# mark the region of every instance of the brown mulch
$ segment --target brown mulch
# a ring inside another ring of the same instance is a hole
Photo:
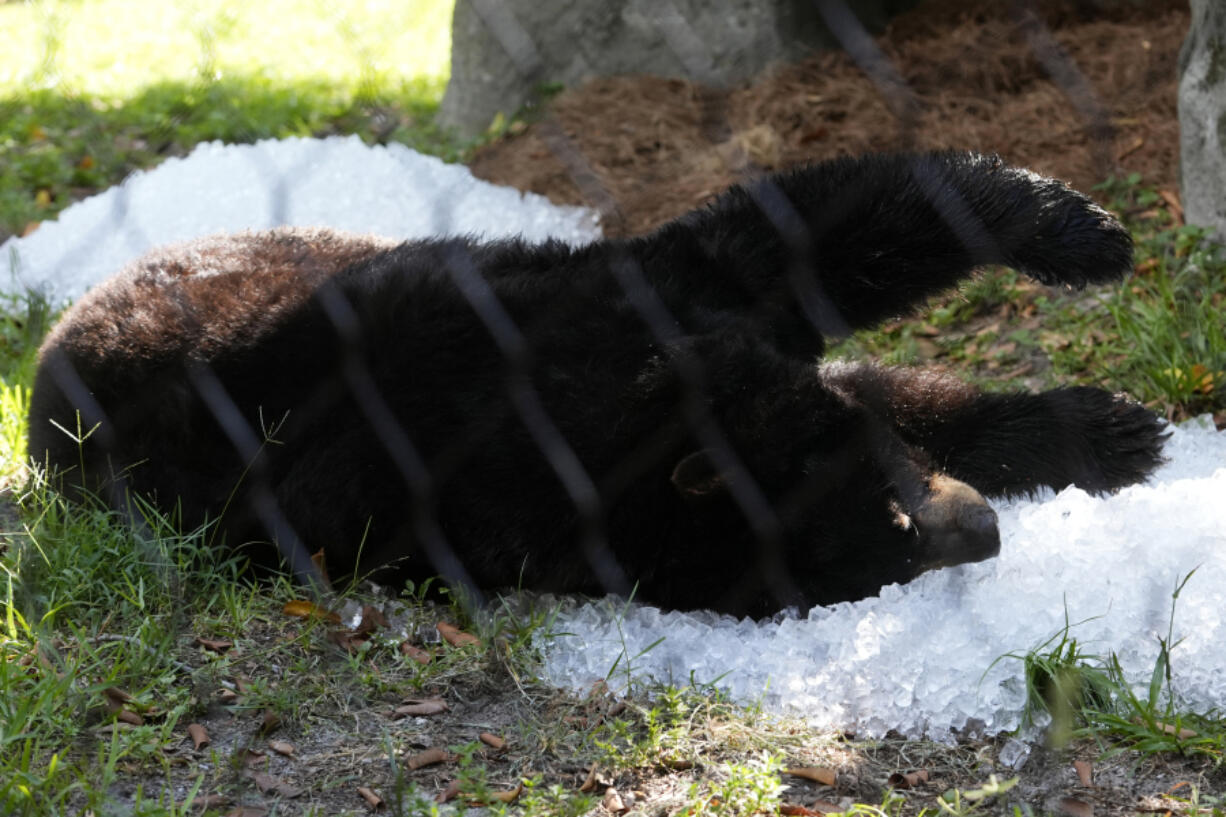
[[[1103,11],[1082,0],[1043,1],[1036,10],[998,0],[929,0],[893,22],[876,43],[904,82],[877,84],[844,53],[825,53],[795,64],[782,65],[746,86],[720,92],[682,80],[644,76],[597,79],[555,97],[542,119],[477,151],[469,166],[481,178],[546,195],[555,202],[593,206],[601,212],[607,235],[641,233],[695,206],[747,174],[845,154],[908,149],[967,148],[991,152],[1087,190],[1110,175],[1135,172],[1160,189],[1177,189],[1179,135],[1176,108],[1177,58],[1190,19],[1186,1],[1152,0]]]

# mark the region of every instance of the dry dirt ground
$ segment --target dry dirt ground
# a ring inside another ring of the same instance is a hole
[[[966,148],[990,152],[1088,190],[1111,174],[1137,172],[1159,189],[1177,189],[1178,153],[1176,74],[1178,54],[1189,20],[1186,1],[1153,0],[1123,5],[1111,12],[1095,12],[1093,1],[1042,3],[1037,11],[1021,11],[1026,4],[991,0],[932,0],[894,21],[877,43],[905,84],[878,85],[844,53],[829,53],[777,68],[748,86],[716,92],[682,80],[647,77],[603,78],[558,95],[536,121],[479,150],[469,165],[479,177],[546,195],[557,203],[585,204],[601,211],[606,234],[639,234],[695,206],[748,174],[846,154],[907,149]]]
[[[890,789],[902,789],[902,800],[885,811],[890,815],[938,814],[937,798],[950,789],[973,792],[992,780],[1019,779],[1015,789],[964,814],[1054,815],[1195,814],[1186,806],[1194,791],[1214,797],[1226,791],[1226,773],[1203,759],[1123,753],[1104,758],[1105,746],[1086,739],[1057,750],[1034,744],[1024,762],[1009,765],[1000,758],[1009,738],[962,734],[951,746],[891,736],[879,741],[810,731],[798,720],[740,713],[721,703],[692,697],[680,708],[657,707],[655,738],[649,738],[647,697],[623,699],[597,684],[588,696],[567,695],[525,678],[512,635],[495,636],[482,645],[450,646],[431,633],[440,611],[416,606],[406,620],[394,601],[379,605],[392,623],[375,625],[360,637],[329,622],[275,614],[226,639],[211,634],[182,651],[184,678],[190,670],[197,704],[175,729],[177,738],[159,749],[160,764],[132,764],[131,776],[109,793],[118,809],[151,797],[183,802],[197,781],[196,803],[228,817],[270,817],[282,814],[425,814],[440,801],[444,813],[462,807],[489,813],[453,790],[463,780],[466,792],[515,793],[520,781],[537,777],[540,788],[557,786],[572,796],[581,789],[594,797],[588,814],[604,817],[740,814],[701,806],[737,766],[768,752],[779,754],[786,768],[808,770],[808,777],[785,772],[781,814],[820,814],[851,809],[855,804],[884,805]],[[404,658],[393,630],[434,656],[428,673]],[[579,813],[539,798],[519,814],[560,815]],[[91,732],[127,728],[98,708]],[[207,742],[194,747],[186,721],[204,728]],[[385,805],[371,809],[358,793],[361,787],[377,795]],[[608,808],[608,790],[618,791],[622,808]],[[911,788],[899,778],[916,773],[923,775]],[[521,791],[512,813],[532,796]]]

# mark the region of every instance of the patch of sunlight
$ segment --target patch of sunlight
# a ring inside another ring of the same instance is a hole
[[[367,89],[424,80],[440,84],[449,74],[450,22],[453,0],[260,0],[35,0],[27,3],[0,3],[0,96],[46,87],[95,97],[128,98],[152,83],[170,80],[220,79],[229,75],[262,76],[279,83],[318,79]]]

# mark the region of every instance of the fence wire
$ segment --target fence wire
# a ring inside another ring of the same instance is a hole
[[[565,422],[552,415],[536,384],[547,372],[546,350],[535,346],[536,326],[521,327],[498,295],[481,249],[461,241],[444,244],[441,272],[479,320],[505,365],[501,371],[503,398],[563,490],[565,506],[548,509],[561,527],[574,528],[574,547],[601,590],[624,595],[633,593],[638,577],[627,570],[608,531],[614,511],[602,486],[608,473],[592,473]],[[339,287],[321,287],[315,296],[329,325],[318,329],[340,348],[340,375],[361,415],[350,420],[368,425],[401,482],[404,536],[447,581],[471,587],[482,584],[475,543],[456,543],[440,511],[449,501],[424,447],[435,448],[437,441],[416,439],[397,403],[400,386],[388,383],[389,372],[372,370],[360,313]],[[726,427],[712,409],[713,370],[701,354],[679,354],[669,363],[681,391],[669,417],[710,459],[713,470],[724,477],[729,500],[756,543],[754,558],[773,587],[770,594],[780,608],[805,599],[785,554],[780,504],[788,492],[760,483],[750,462],[760,457],[736,444],[744,434]],[[309,552],[317,538],[281,506],[271,468],[261,468],[267,431],[218,372],[205,365],[193,365],[186,379],[247,468],[246,502],[299,578],[310,584],[315,568]],[[854,325],[812,272],[819,264],[817,244],[784,188],[751,166],[745,172],[753,200],[789,254],[783,295],[794,302],[817,340],[848,337]],[[813,0],[820,18],[888,104],[903,134],[915,132],[921,102],[900,71],[843,0]],[[1038,61],[1076,109],[1105,153],[1110,149],[1112,130],[1109,113],[1072,57],[1058,43],[1030,3],[1019,0],[1011,6]],[[688,341],[680,318],[669,309],[631,251],[607,253],[608,274],[640,318],[654,348],[677,349]],[[543,139],[585,199],[606,215],[615,214],[617,197],[601,181],[577,142],[547,116],[538,126]],[[515,17],[511,6],[491,0],[472,0],[472,5],[524,77],[539,77],[542,61],[533,43],[533,32]],[[709,76],[714,58],[678,8],[666,0],[656,14],[662,41],[699,82]],[[69,371],[61,381],[88,424],[108,428],[111,421],[77,374]],[[979,247],[988,239],[963,202],[953,199],[945,223],[967,247]],[[283,218],[289,210],[287,175],[256,168],[252,180],[270,187],[274,213]],[[127,200],[120,195],[108,229],[140,230],[126,215]],[[643,472],[642,451],[626,451],[626,459],[606,471]],[[63,251],[69,257],[88,254],[97,237],[89,232]],[[915,497],[925,489],[894,473],[900,495]],[[732,131],[715,106],[711,138]],[[919,179],[921,186],[930,182],[934,207],[942,201],[941,178]],[[890,459],[889,445],[871,444],[865,456]],[[477,445],[498,445],[484,429],[472,428]],[[871,438],[895,436],[883,421],[869,431]],[[561,324],[584,316],[551,314],[540,318]],[[129,507],[119,493],[112,496],[119,507]],[[181,312],[191,314],[194,306],[184,301]],[[657,547],[667,549],[667,530]],[[374,459],[375,452],[362,452],[361,459]]]

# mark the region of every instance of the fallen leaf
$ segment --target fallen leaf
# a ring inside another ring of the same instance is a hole
[[[268,808],[257,806],[239,806],[226,813],[225,817],[265,817],[268,813]]]
[[[1196,731],[1160,721],[1154,723],[1166,734],[1174,736],[1182,740],[1193,738],[1199,736]]]
[[[1168,190],[1160,190],[1159,195],[1166,204],[1176,222],[1181,225],[1185,223],[1184,210],[1178,195],[1176,192]]]
[[[266,773],[258,772],[247,772],[248,776],[262,792],[266,793],[276,788],[278,783],[277,779]]]
[[[822,767],[799,767],[786,769],[786,774],[803,778],[825,785],[832,786],[836,784],[837,776],[835,771],[831,769]]]
[[[579,786],[578,791],[582,793],[586,793],[594,789],[596,785],[597,773],[597,767],[594,763],[590,768],[583,783]]]
[[[813,802],[812,808],[822,814],[839,812],[844,811],[843,807],[837,804],[822,800],[817,800]]]
[[[29,221],[24,227],[21,232],[21,237],[27,237],[31,235],[40,227],[41,223],[40,221]]]
[[[900,773],[896,772],[890,775],[887,781],[888,785],[896,789],[904,790],[913,788],[920,784],[927,783],[929,779],[929,774],[927,770],[923,769],[908,773]]]
[[[291,600],[284,605],[282,612],[286,615],[303,618],[320,618],[333,623],[340,623],[340,616],[334,612],[322,608],[309,601],[303,600]]]
[[[135,699],[127,692],[119,688],[111,686],[104,689],[103,692],[104,696],[111,702],[122,705],[123,704],[133,703]]]
[[[369,635],[379,629],[384,629],[388,627],[389,623],[385,615],[376,607],[372,605],[365,605],[362,610],[362,616],[360,622],[355,631],[360,634],[365,634]]]
[[[190,723],[187,728],[188,733],[193,742],[193,749],[198,750],[205,746],[209,746],[210,740],[207,731],[201,724],[195,723]]]
[[[209,639],[201,637],[196,637],[195,642],[209,651],[219,653],[223,653],[234,647],[233,642],[226,640],[219,640]]]
[[[287,798],[294,798],[300,796],[305,790],[265,773],[257,772],[248,772],[248,775],[253,781],[263,794],[274,793]]]
[[[288,799],[296,798],[304,793],[306,789],[295,786],[284,781],[280,781],[275,790],[277,794]]]
[[[506,743],[504,739],[491,733],[485,732],[479,734],[479,740],[494,749],[500,751],[505,749]]]
[[[504,791],[490,793],[490,799],[504,803],[511,803],[522,793],[524,784],[520,783],[515,788]]]
[[[823,817],[824,812],[812,809],[799,804],[790,804],[784,803],[779,805],[779,813],[788,817]]]
[[[88,170],[93,168],[95,164],[93,157],[85,154],[77,163],[77,167],[82,170]]]
[[[1159,266],[1159,260],[1155,257],[1150,257],[1136,264],[1134,268],[1134,274],[1141,276],[1147,275],[1156,271]]]
[[[995,348],[995,356],[1005,356],[1013,354],[1017,349],[1018,344],[1014,341],[1006,341],[1008,342],[998,344]]]
[[[415,770],[427,766],[449,761],[454,758],[446,749],[439,747],[432,747],[414,755],[408,758],[407,763],[409,770]]]
[[[399,645],[399,651],[404,655],[420,664],[424,665],[429,664],[432,659],[431,653],[413,645],[406,640]]]
[[[1117,162],[1122,160],[1145,145],[1145,139],[1142,137],[1137,137],[1129,146],[1117,154]]]
[[[452,779],[443,790],[439,792],[435,799],[439,803],[445,803],[455,798],[460,793],[460,784],[458,780]]]
[[[1199,736],[1198,733],[1193,730],[1183,727],[1178,728],[1173,724],[1169,724],[1162,721],[1155,721],[1154,725],[1165,734],[1184,740]],[[1132,721],[1135,725],[1144,726],[1145,722],[1140,717],[1134,717]]]
[[[453,625],[440,621],[436,626],[439,633],[448,643],[455,647],[461,647],[471,645],[479,645],[481,642],[477,637],[462,631]]]
[[[1057,804],[1059,812],[1070,817],[1092,817],[1093,813],[1093,809],[1091,805],[1081,800],[1070,797],[1061,797]]]
[[[1162,370],[1164,374],[1175,378],[1180,388],[1184,388],[1207,395],[1213,393],[1215,382],[1215,374],[1202,364],[1194,364],[1187,374],[1179,368]]]
[[[601,802],[602,807],[608,811],[615,814],[619,814],[628,810],[619,794],[615,788],[611,787],[606,790]]]
[[[144,724],[144,718],[140,715],[128,709],[123,709],[116,714],[117,720],[136,726],[140,726]]]
[[[198,796],[191,800],[190,804],[184,803],[185,807],[189,806],[197,810],[203,811],[220,808],[231,804],[232,800],[229,796],[218,793],[214,793],[206,795]]]
[[[1073,765],[1080,780],[1082,785],[1087,787],[1092,785],[1092,763],[1084,760],[1074,760]]]
[[[348,630],[329,630],[326,635],[327,640],[350,653],[357,652],[360,648],[367,640],[366,636],[356,631]]]
[[[227,704],[236,702],[238,698],[238,693],[234,690],[226,688],[220,688],[217,693],[217,697],[222,704]]]
[[[274,731],[279,728],[282,722],[280,716],[270,709],[265,709],[257,732],[261,735],[266,735]]]
[[[278,740],[273,740],[268,743],[269,748],[281,755],[288,757],[294,756],[295,752],[295,747],[291,744],[287,742]]]
[[[110,735],[130,729],[134,728],[133,724],[117,721],[112,723],[96,727],[93,731],[97,734],[102,735]]]
[[[365,787],[358,787],[357,792],[366,802],[371,811],[381,811],[386,809],[386,802],[376,794],[372,789]]]
[[[442,698],[430,698],[428,699],[412,699],[393,710],[391,717],[397,719],[409,716],[426,716],[438,714],[447,711],[448,706]]]
[[[472,793],[462,793],[460,779],[454,779],[436,797],[436,802],[443,803],[450,801],[458,796],[462,796],[464,800],[473,805],[486,805],[494,802],[511,803],[522,793],[523,787],[522,782],[514,788],[509,790],[497,792],[487,792],[482,796]]]
[[[375,794],[374,789],[369,789],[364,786],[358,786],[358,794],[362,795],[362,799],[366,801],[371,811],[384,811],[387,806],[381,796]]]
[[[238,760],[244,765],[250,767],[257,766],[265,762],[267,756],[264,752],[256,749],[248,748],[244,748],[238,752]]]
[[[322,548],[310,556],[311,560],[325,584],[330,584],[326,563],[325,550]]]

